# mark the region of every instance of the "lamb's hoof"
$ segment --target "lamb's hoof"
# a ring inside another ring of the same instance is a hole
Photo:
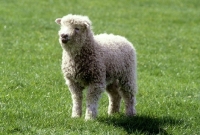
[[[136,111],[132,111],[130,112],[126,112],[126,116],[130,117],[135,116],[136,116]]]
[[[97,110],[92,108],[93,109],[89,108],[87,109],[86,110],[85,120],[87,121],[88,120],[94,120],[97,116]]]
[[[89,116],[85,116],[85,120],[88,121],[95,120],[97,118],[95,117]]]
[[[72,116],[70,117],[75,118],[80,118],[82,116],[79,114],[72,114]]]
[[[120,112],[119,109],[114,110],[114,109],[111,110],[112,109],[108,110],[108,115],[112,115],[117,114]]]
[[[96,119],[96,115],[94,115],[86,114],[85,119],[87,121],[91,120],[95,120]]]

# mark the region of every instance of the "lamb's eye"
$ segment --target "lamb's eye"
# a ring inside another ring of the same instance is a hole
[[[81,30],[80,29],[76,27],[75,30],[77,31]]]

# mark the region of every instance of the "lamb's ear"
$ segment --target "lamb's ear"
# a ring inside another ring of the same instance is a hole
[[[55,21],[56,23],[60,25],[61,23],[61,18],[57,18]]]
[[[86,22],[84,22],[85,27],[88,28],[90,27],[90,23]]]

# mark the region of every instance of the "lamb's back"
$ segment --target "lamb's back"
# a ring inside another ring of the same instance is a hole
[[[105,64],[107,69],[106,69],[108,73],[113,74],[118,74],[122,73],[123,74],[129,67],[132,68],[133,63],[134,65],[135,56],[136,58],[135,50],[131,42],[130,42],[124,37],[118,35],[108,34],[101,34],[94,36],[94,37],[96,44],[99,53],[101,53],[101,57],[103,60]]]

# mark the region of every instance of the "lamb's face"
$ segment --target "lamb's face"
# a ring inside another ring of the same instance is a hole
[[[75,26],[71,24],[67,23],[63,23],[65,24],[61,24],[61,28],[58,33],[59,37],[59,40],[61,44],[68,44],[66,43],[70,44],[70,42],[73,42],[74,43],[78,37],[81,31],[81,28],[79,26]]]
[[[59,41],[62,46],[62,47],[67,48],[72,48],[80,46],[78,47],[80,47],[82,42],[84,42],[84,38],[85,40],[87,35],[87,31],[89,28],[89,24],[88,24],[85,22],[77,21],[74,19],[69,19],[65,17],[61,18],[59,18],[54,21],[61,26],[61,28],[58,33],[59,37]]]

